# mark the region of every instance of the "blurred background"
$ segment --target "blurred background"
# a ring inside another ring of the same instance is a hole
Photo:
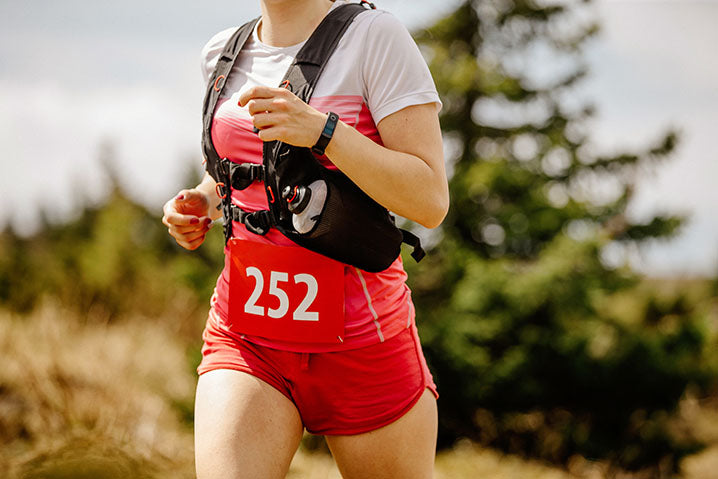
[[[711,478],[718,465],[718,222],[712,208],[718,201],[718,148],[714,138],[718,115],[718,59],[711,48],[718,43],[718,2],[677,1],[415,0],[379,0],[377,6],[393,12],[412,32],[430,66],[444,104],[441,115],[452,200],[450,215],[437,231],[417,230],[432,250],[420,265],[407,261],[422,341],[441,393],[438,477],[634,478]],[[222,263],[222,234],[216,229],[200,249],[190,254],[174,244],[159,221],[162,204],[176,191],[197,181],[201,173],[200,111],[203,94],[199,64],[199,50],[214,33],[259,15],[258,2],[218,0],[209,5],[168,2],[5,1],[0,0],[0,339],[0,470],[8,477],[192,477],[192,414],[195,373],[209,298]],[[340,477],[319,438],[307,437],[293,464],[290,477]]]

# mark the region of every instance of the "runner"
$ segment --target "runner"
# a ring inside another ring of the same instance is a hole
[[[217,282],[203,338],[204,344],[195,406],[195,453],[198,478],[284,478],[304,431],[324,435],[344,478],[432,478],[437,431],[436,390],[419,345],[412,302],[400,256],[385,270],[374,274],[299,247],[273,227],[265,236],[252,233],[243,223],[233,221],[231,241],[227,242],[225,267]],[[355,16],[323,71],[308,105],[286,88],[277,88],[302,46],[326,15],[349,2],[345,0],[260,0],[262,14],[224,84],[211,124],[211,140],[219,156],[235,163],[262,164],[263,142],[277,141],[313,149],[323,166],[343,172],[371,198],[394,213],[430,228],[438,226],[446,214],[449,200],[438,115],[441,105],[430,73],[409,33],[389,12],[370,8]],[[163,221],[180,246],[192,250],[200,246],[214,219],[221,217],[220,195],[245,212],[266,210],[274,195],[260,180],[243,189],[225,189],[207,174],[197,187],[183,191],[165,204]],[[203,49],[203,69],[208,83],[226,44],[237,29],[233,28],[217,33]]]

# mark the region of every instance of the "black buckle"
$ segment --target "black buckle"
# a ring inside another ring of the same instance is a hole
[[[230,163],[229,168],[229,178],[232,188],[239,190],[243,190],[250,186],[253,182],[258,180],[263,181],[264,177],[264,171],[263,166],[259,164],[247,163],[238,164],[234,163]]]
[[[271,219],[268,210],[262,210],[250,213],[244,211],[240,208],[234,205],[226,205],[223,210],[224,219],[225,243],[232,235],[232,221],[236,221],[244,224],[247,230],[255,234],[263,236],[267,234],[271,228]]]
[[[263,210],[250,213],[244,213],[242,220],[247,230],[255,234],[263,236],[267,234],[271,227],[271,222],[269,216],[269,212],[267,210]]]

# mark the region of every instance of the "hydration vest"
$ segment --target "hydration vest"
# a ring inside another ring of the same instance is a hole
[[[413,246],[412,256],[418,263],[425,255],[418,237],[395,226],[394,218],[386,209],[368,196],[342,172],[322,166],[309,148],[297,147],[278,141],[264,142],[262,164],[232,162],[226,158],[220,158],[211,140],[211,129],[214,111],[236,59],[259,20],[257,18],[240,27],[227,42],[208,85],[203,107],[203,130],[202,143],[207,171],[217,183],[217,191],[222,201],[218,207],[223,211],[225,242],[232,237],[233,220],[242,223],[249,232],[264,236],[273,226],[296,244],[336,260],[370,272],[384,271],[399,256],[402,242]],[[365,4],[374,9],[370,2],[342,5],[329,12],[298,53],[280,85],[288,89],[305,102],[309,102],[319,77],[344,33],[357,15],[366,9]],[[326,182],[326,196],[322,210],[314,217],[315,223],[311,231],[300,233],[293,226],[288,192],[297,192],[297,188],[306,187],[316,181]],[[269,209],[252,212],[246,212],[231,202],[231,189],[245,189],[256,181],[264,183]]]

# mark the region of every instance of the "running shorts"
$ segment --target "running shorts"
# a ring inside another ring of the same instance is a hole
[[[230,335],[217,322],[212,311],[203,334],[202,361],[198,368],[199,375],[219,368],[246,372],[266,382],[278,390],[295,404],[305,427],[310,433],[324,435],[354,435],[374,430],[394,422],[410,410],[427,387],[438,399],[438,393],[422,352],[415,324],[383,342],[357,349],[336,352],[302,353],[279,350],[251,343],[240,336]]]

